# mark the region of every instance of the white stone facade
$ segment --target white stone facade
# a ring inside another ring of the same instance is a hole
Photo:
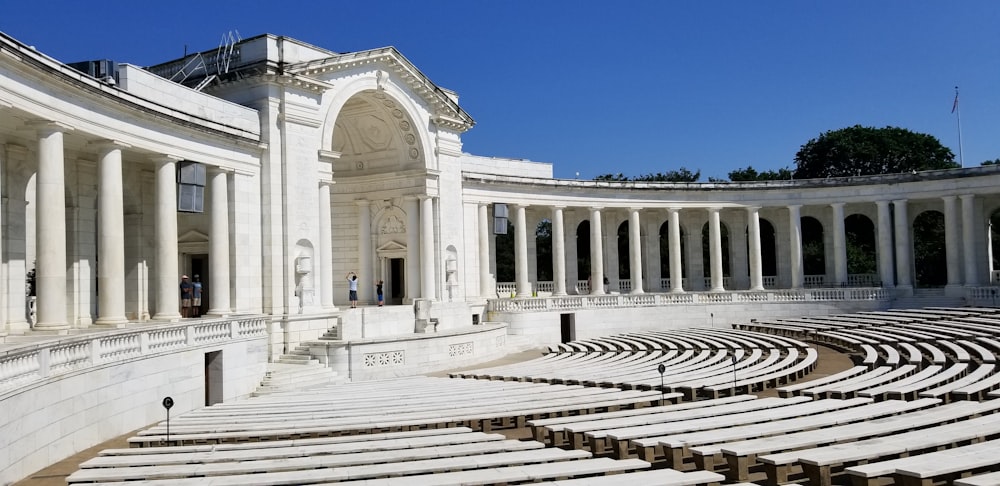
[[[396,375],[405,362],[410,374],[503,354],[508,334],[544,344],[560,340],[560,316],[575,313],[578,337],[661,326],[664,311],[701,325],[753,315],[787,315],[864,308],[913,291],[917,283],[913,251],[914,221],[929,211],[943,216],[947,295],[989,297],[982,287],[993,282],[989,219],[1000,207],[1000,169],[993,167],[832,180],[697,184],[618,183],[554,179],[551,164],[464,154],[461,135],[475,125],[454,92],[437,86],[393,48],[339,54],[280,36],[264,35],[240,41],[222,64],[214,50],[201,53],[206,69],[184,77],[193,56],[145,69],[119,63],[116,77],[94,79],[0,33],[0,338],[45,332],[55,335],[121,327],[130,321],[169,326],[183,317],[177,288],[181,274],[199,274],[206,285],[204,312],[216,319],[260,318],[259,334],[242,341],[234,330],[228,343],[175,352],[179,359],[157,356],[112,365],[94,360],[95,370],[53,381],[34,391],[5,392],[4,384],[36,372],[17,367],[23,348],[0,356],[0,401],[18,407],[12,417],[33,417],[36,409],[71,422],[80,418],[44,396],[84,395],[82,381],[103,381],[122,368],[160,395],[168,384],[184,389],[185,407],[196,407],[202,355],[218,351],[244,356],[224,363],[238,385],[225,398],[245,397],[263,372],[263,364],[305,342],[329,364],[365,378]],[[845,220],[863,215],[876,248],[877,272],[863,276],[849,273]],[[514,231],[514,278],[498,283],[493,214],[498,203],[507,204]],[[178,170],[190,161],[205,169],[203,212],[178,212]],[[43,424],[29,430],[13,421],[0,424],[1,450],[41,450],[51,444]],[[358,273],[360,303],[374,304],[376,281],[385,281],[385,300],[398,320],[383,320],[369,309],[347,312],[349,271]],[[0,480],[17,479],[70,449],[6,458]],[[552,222],[552,280],[540,279],[535,227]],[[443,339],[434,345],[426,336],[391,337],[412,332],[413,304],[425,305]],[[97,423],[123,413],[133,418],[106,430],[121,433],[156,419],[148,411],[107,409]],[[338,328],[360,354],[343,357],[347,349],[316,342],[330,328]],[[819,223],[821,240],[803,248],[803,223]],[[803,254],[821,246],[823,268],[808,272]],[[875,289],[854,294],[809,294],[810,287]],[[8,438],[36,432],[38,440],[22,447]],[[125,387],[101,399],[108,405],[136,389]],[[510,324],[471,329],[473,320],[502,320]],[[36,297],[26,297],[27,275],[34,270]],[[589,275],[577,264],[589,258]]]

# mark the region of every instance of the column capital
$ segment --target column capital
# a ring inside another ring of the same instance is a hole
[[[705,209],[710,213],[717,213],[721,212],[722,207],[706,207]]]
[[[970,200],[974,200],[974,199],[976,195],[974,194],[965,194],[957,196],[963,201]]]
[[[682,209],[678,207],[667,207],[666,209],[668,213],[674,214],[675,213],[680,213],[678,212]]]
[[[589,206],[586,208],[590,211],[601,211],[606,208],[603,207],[605,206]]]
[[[904,205],[908,203],[908,199],[894,199],[892,200],[893,204],[900,204]]]
[[[631,207],[631,206],[627,208],[631,212],[639,212],[646,208],[642,207]]]
[[[151,157],[150,159],[157,164],[176,163],[181,161],[185,158],[176,155],[168,154],[159,154]]]
[[[40,120],[32,120],[25,123],[28,127],[33,128],[41,132],[52,133],[57,132],[64,133],[73,131],[74,127],[64,123],[50,120],[38,119]]]
[[[567,208],[569,206],[562,204],[557,204],[553,205],[550,205],[550,207],[554,210],[558,209],[559,210],[563,210]]]
[[[887,207],[891,202],[890,200],[882,199],[874,201],[878,207],[883,207],[883,206]]]
[[[842,209],[844,207],[846,203],[842,202],[833,202],[835,203],[830,203],[830,206],[834,208],[840,208]]]
[[[958,198],[957,197],[956,195],[945,195],[947,196],[942,196],[941,199],[945,201],[954,201]]]
[[[761,208],[761,206],[752,205],[750,206],[746,206],[746,208],[745,208],[750,214],[758,212]]]
[[[796,210],[801,209],[802,205],[800,204],[794,204],[790,205],[785,206],[790,210]]]
[[[132,145],[118,140],[110,139],[101,139],[88,142],[88,146],[98,150],[102,154],[114,150],[118,150],[132,148]]]

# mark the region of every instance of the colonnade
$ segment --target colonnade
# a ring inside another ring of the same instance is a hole
[[[609,210],[627,213],[631,294],[637,294],[660,288],[655,280],[643,278],[652,274],[644,261],[640,231],[643,213],[651,217],[664,212],[668,226],[669,292],[685,292],[682,278],[681,213],[702,212],[707,222],[709,267],[704,269],[708,291],[727,291],[723,275],[722,212],[746,211],[748,290],[759,291],[764,290],[760,213],[765,208],[759,205],[739,206],[669,207],[667,208],[617,207]],[[876,211],[875,235],[878,278],[883,286],[909,290],[914,287],[911,221],[908,209],[912,201],[898,198],[873,200]],[[977,260],[976,195],[960,194],[918,200],[925,205],[929,201],[938,201],[945,223],[948,287],[979,285],[981,277]],[[526,214],[529,208],[536,209],[536,216],[549,212],[552,231],[552,250],[553,296],[567,295],[565,206],[513,204],[511,213],[515,238],[514,253],[517,297],[532,296],[528,249],[529,227]],[[825,286],[839,287],[849,284],[845,215],[848,205],[845,201],[809,206],[812,213],[818,205],[827,207],[832,246],[826,249],[826,256],[831,260]],[[792,290],[807,286],[803,256],[802,204],[793,204],[779,207],[767,207],[773,216],[775,208],[787,210],[787,258],[786,265]],[[605,294],[602,283],[606,272],[602,216],[609,208],[596,206],[574,208],[588,213],[590,224],[590,295]],[[479,206],[479,279],[481,288],[488,289],[492,282],[488,216],[490,203],[482,202]],[[859,203],[852,203],[852,209],[858,209]]]
[[[71,327],[67,320],[67,242],[64,134],[73,130],[68,126],[46,122],[35,123],[38,139],[38,165],[36,181],[35,284],[37,299],[35,330],[61,330]],[[97,228],[97,261],[98,301],[95,325],[120,326],[127,322],[125,301],[125,228],[123,174],[123,150],[130,148],[128,144],[113,140],[104,140],[91,143],[98,153]],[[179,319],[179,283],[177,216],[177,164],[182,158],[170,155],[162,155],[151,160],[155,163],[155,251],[156,277],[154,282],[155,308],[154,319],[168,320]],[[223,315],[231,313],[230,294],[230,260],[228,171],[212,168],[209,189],[211,205],[210,269],[213,287],[221,290],[212,293],[210,314]]]

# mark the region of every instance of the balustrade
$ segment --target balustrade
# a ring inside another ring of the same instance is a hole
[[[623,293],[627,293],[632,290],[632,286],[631,279],[620,279],[618,282],[619,291]]]
[[[223,320],[213,320],[162,325],[155,328],[113,331],[106,333],[67,337],[49,346],[41,347],[34,345],[29,348],[16,348],[0,353],[0,394],[31,383],[84,369],[185,348],[234,340],[266,337],[267,325],[262,317],[256,316]],[[536,300],[536,304],[525,310],[543,310],[550,304]]]
[[[808,288],[824,287],[825,282],[825,275],[805,275],[803,285]]]

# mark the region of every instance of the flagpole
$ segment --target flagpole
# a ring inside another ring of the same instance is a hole
[[[961,118],[959,98],[959,87],[955,85],[955,98],[953,106],[953,110],[957,115],[957,124],[959,143],[959,154],[960,164],[964,169],[964,161],[963,146],[962,137]]]

